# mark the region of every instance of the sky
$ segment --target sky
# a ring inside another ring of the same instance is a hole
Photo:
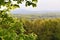
[[[37,7],[33,8],[32,6],[25,7],[24,3],[22,4],[20,4],[20,8],[19,8],[15,10],[13,11],[17,13],[19,12],[17,11],[23,12],[21,13],[26,12],[27,12],[31,11],[29,12],[34,11],[60,11],[60,0],[38,0]]]

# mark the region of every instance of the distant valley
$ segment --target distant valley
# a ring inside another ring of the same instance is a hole
[[[60,12],[46,12],[44,13],[34,13],[28,14],[30,13],[26,14],[19,14],[21,13],[17,14],[13,14],[14,16],[18,18],[22,17],[31,18],[60,18]]]

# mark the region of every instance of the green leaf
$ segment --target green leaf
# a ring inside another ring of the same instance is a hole
[[[32,6],[34,7],[38,6],[36,4],[32,3]]]
[[[26,1],[26,4],[24,5],[28,6],[32,5],[32,2],[30,1]]]
[[[37,2],[39,0],[32,0],[32,2]]]

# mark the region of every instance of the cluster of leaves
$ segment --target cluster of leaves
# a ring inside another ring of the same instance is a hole
[[[29,0],[0,0],[0,8],[2,4],[2,5],[10,8],[13,7],[13,8],[19,7],[19,4],[22,4],[22,2],[25,2],[25,6],[29,6],[32,5],[33,7],[36,7],[37,0],[31,0],[30,2]],[[13,1],[15,2],[17,1],[17,4],[12,4]],[[8,5],[8,6],[7,5]],[[10,7],[9,6],[10,6]]]
[[[47,18],[43,19],[37,19],[29,20],[25,18],[24,20],[22,17],[22,22],[24,23],[24,27],[27,31],[28,32],[33,32],[37,34],[38,36],[38,40],[60,40],[60,18],[55,18],[51,19]]]
[[[14,17],[9,14],[8,14],[4,11],[0,11],[0,40],[36,40],[36,36],[37,37],[34,33],[28,34],[30,33],[26,34],[24,33],[25,31],[23,27],[23,25],[21,21]]]
[[[30,34],[26,34],[24,33],[25,31],[23,27],[23,25],[21,21],[16,18],[12,16],[10,16],[9,12],[11,9],[15,9],[15,8],[19,7],[19,3],[21,3],[25,0],[1,0],[0,1],[0,9],[1,9],[1,6],[8,8],[7,9],[0,10],[0,36],[0,40],[36,40],[37,35],[36,37],[36,35],[32,33]],[[24,1],[26,1],[26,5],[30,6],[30,5],[34,4],[33,7],[36,7],[34,6],[35,4],[31,2],[26,0]],[[18,1],[17,2],[17,4],[12,4],[13,1],[16,1],[14,2]],[[8,11],[8,15],[7,13]],[[35,1],[36,0],[34,0],[34,1]],[[31,3],[33,4],[30,4]]]

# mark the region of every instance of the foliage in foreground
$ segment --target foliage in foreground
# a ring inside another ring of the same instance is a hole
[[[31,32],[29,33],[33,32],[37,34],[38,36],[38,40],[60,40],[60,18],[55,18],[51,19],[53,18],[49,19],[50,18],[40,19],[41,18],[37,19],[29,20],[25,18],[24,20],[22,17],[22,21],[24,24],[24,28],[28,31],[26,32]]]
[[[32,2],[27,0],[12,0],[14,1],[11,0],[0,0],[0,40],[36,40],[36,35],[32,33],[27,35],[28,34],[24,34],[25,30],[24,30],[22,22],[21,22],[16,18],[12,17],[5,12],[10,12],[11,9],[14,9],[20,6],[18,5],[24,1],[26,2],[25,5],[26,6],[28,6],[33,5],[31,6],[36,7],[36,4],[33,2],[37,2],[37,0],[32,0]],[[5,9],[1,9],[4,7],[7,7]],[[13,1],[14,2],[16,3],[14,5]]]
[[[5,12],[4,11],[0,11],[0,40],[36,40],[36,36],[37,37],[34,33],[28,34],[30,33],[26,34],[24,33],[25,31],[23,27],[22,21],[21,23],[17,18],[14,17],[13,19],[13,15],[12,17],[9,13],[9,15]]]

